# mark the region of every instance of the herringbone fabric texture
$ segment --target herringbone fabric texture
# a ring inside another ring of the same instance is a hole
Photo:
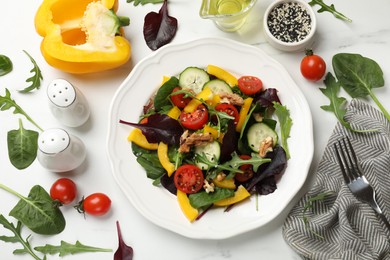
[[[346,121],[350,122],[354,129],[375,129],[379,131],[367,133],[356,133],[348,130],[338,123],[334,129],[319,165],[313,186],[309,190],[291,210],[283,226],[283,235],[287,243],[304,259],[311,259],[326,260],[333,259],[358,260],[365,259],[369,260],[390,259],[390,232],[385,225],[370,206],[357,200],[352,194],[344,182],[341,171],[337,162],[333,148],[333,143],[344,135],[349,137],[359,160],[365,176],[375,189],[377,201],[384,212],[388,220],[390,220],[390,124],[380,111],[359,100],[352,100],[347,110]],[[304,207],[309,205],[309,198],[324,192],[330,192],[331,195],[326,196],[324,200],[313,201],[313,207],[305,210],[305,215],[308,220],[306,224],[303,217]],[[313,233],[319,234],[321,238]]]

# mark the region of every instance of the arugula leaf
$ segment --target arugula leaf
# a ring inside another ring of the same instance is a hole
[[[22,121],[23,120],[19,119],[19,130],[13,130],[9,131],[7,135],[8,151],[9,158],[11,163],[19,170],[24,169],[31,165],[34,161],[37,155],[38,146],[37,141],[38,143],[38,136],[39,136],[38,132],[31,130],[27,130],[23,128]]]
[[[291,119],[289,110],[284,106],[277,102],[272,102],[274,103],[275,113],[279,120],[280,125],[281,137],[281,144],[284,149],[286,153],[287,159],[291,158],[290,157],[287,140],[290,136],[290,133],[292,125],[292,119]]]
[[[133,2],[134,6],[136,6],[140,4],[143,5],[150,3],[153,4],[163,3],[165,1],[163,0],[127,0],[127,3],[129,3]]]
[[[14,243],[18,243],[18,242],[24,247],[21,249],[16,249],[13,254],[23,254],[27,253],[31,255],[34,259],[38,260],[42,260],[35,253],[32,249],[30,244],[28,240],[30,236],[29,236],[25,239],[22,238],[21,231],[21,222],[19,221],[18,220],[16,228],[15,225],[7,220],[1,213],[0,216],[0,224],[4,226],[4,228],[5,228],[11,231],[14,235],[15,236],[0,236],[0,240],[5,242]]]
[[[330,6],[324,3],[323,0],[311,0],[309,3],[309,5],[313,6],[317,4],[318,5],[322,7],[316,12],[321,13],[326,11],[331,13],[337,18],[348,22],[352,22],[352,20],[336,10],[334,4],[331,4]]]
[[[57,234],[63,231],[65,227],[65,220],[61,211],[55,204],[48,193],[39,185],[35,185],[30,191],[28,197],[25,197],[15,191],[0,183],[0,188],[16,196],[20,199],[16,206],[10,211],[9,215],[14,217],[20,221],[31,230],[36,233],[41,234],[50,235]]]
[[[27,51],[23,50],[25,53],[29,58],[33,65],[33,68],[29,71],[34,74],[29,78],[26,81],[28,84],[30,81],[31,85],[18,92],[25,93],[29,92],[35,89],[39,89],[41,85],[41,81],[43,78],[41,71],[36,62],[32,57]]]
[[[329,72],[328,72],[325,78],[324,83],[326,87],[327,88],[320,88],[321,92],[330,99],[330,104],[321,106],[322,109],[329,112],[333,112],[340,123],[346,128],[353,131],[353,130],[350,124],[344,120],[344,116],[346,112],[346,99],[343,97],[338,97],[338,95],[340,90],[340,86],[339,82],[337,82],[333,75]]]
[[[12,71],[13,67],[12,60],[11,62],[10,58],[4,55],[0,55],[0,76],[3,76],[7,74]]]
[[[43,129],[38,125],[32,119],[13,99],[12,100],[10,92],[6,87],[6,92],[5,96],[1,96],[0,94],[0,110],[3,111],[8,110],[12,108],[14,108],[13,114],[21,114],[23,115],[33,124],[41,131],[43,131]]]
[[[35,250],[44,254],[59,254],[60,257],[65,256],[71,254],[73,255],[78,253],[93,252],[112,252],[112,249],[107,249],[95,247],[88,246],[84,245],[78,241],[77,240],[75,244],[71,244],[67,242],[63,241],[61,241],[60,245],[56,246],[48,244],[44,246],[42,246],[34,247]]]
[[[373,60],[358,54],[340,53],[333,56],[332,63],[335,74],[340,84],[352,98],[363,98],[369,95],[390,122],[390,115],[385,108],[377,98],[372,90],[374,88],[384,87],[384,81],[383,72],[379,65]]]

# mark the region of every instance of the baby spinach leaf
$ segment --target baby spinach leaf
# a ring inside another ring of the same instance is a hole
[[[43,78],[41,71],[36,62],[33,58],[27,51],[23,50],[25,53],[29,58],[33,65],[33,68],[29,71],[34,74],[29,78],[25,81],[28,83],[32,83],[27,87],[22,90],[20,90],[20,92],[25,93],[29,92],[35,89],[39,89],[41,85],[41,81]]]
[[[133,258],[133,251],[132,247],[128,246],[124,241],[122,237],[121,231],[120,228],[118,220],[116,223],[117,227],[118,239],[118,243],[119,243],[117,251],[114,254],[114,260],[132,260]]]
[[[281,138],[281,144],[284,149],[286,152],[287,159],[291,158],[290,157],[288,146],[288,142],[287,141],[290,136],[290,133],[292,125],[292,119],[291,119],[289,110],[284,106],[277,102],[274,102],[275,113],[278,118],[280,126]]]
[[[128,4],[129,3],[133,2],[134,6],[136,6],[140,4],[143,5],[150,3],[153,4],[161,3],[165,0],[127,0]]]
[[[5,228],[11,231],[14,235],[15,236],[0,236],[0,240],[5,242],[14,243],[19,243],[24,247],[21,249],[17,249],[12,253],[17,254],[30,254],[33,258],[37,260],[42,260],[35,253],[31,247],[31,246],[28,240],[30,236],[29,236],[25,239],[22,238],[21,231],[21,227],[22,225],[20,221],[18,221],[16,226],[12,223],[7,220],[3,215],[0,215],[0,224],[4,226],[4,228]]]
[[[47,244],[43,246],[34,247],[35,250],[44,254],[48,254],[52,255],[55,254],[59,254],[60,257],[65,256],[71,254],[73,255],[78,253],[95,252],[112,252],[112,250],[111,249],[107,249],[89,246],[87,246],[83,244],[78,241],[77,240],[75,244],[71,244],[67,242],[63,241],[61,241],[60,245],[57,246],[53,245]]]
[[[205,207],[219,200],[234,196],[234,190],[227,189],[215,187],[215,188],[214,192],[207,193],[206,191],[199,192],[194,194],[190,194],[189,197],[190,203],[192,207],[196,208],[200,208]]]
[[[163,107],[168,106],[172,106],[171,102],[170,101],[170,95],[175,87],[177,87],[179,83],[179,80],[175,77],[171,77],[168,81],[163,84],[158,90],[154,99],[154,106],[156,110],[156,111],[160,111]]]
[[[309,2],[309,5],[313,6],[317,4],[318,5],[322,7],[316,12],[321,13],[326,11],[331,13],[337,18],[348,22],[352,22],[352,20],[336,10],[334,4],[328,5],[323,2],[323,0],[313,0]]]
[[[11,97],[10,91],[6,88],[5,90],[6,92],[5,96],[1,96],[0,94],[0,110],[3,111],[8,110],[12,108],[14,108],[13,114],[19,114],[23,115],[33,124],[41,131],[43,131],[43,129],[37,124],[34,121]]]
[[[340,84],[352,98],[363,98],[369,95],[390,122],[390,115],[388,112],[377,98],[372,90],[374,88],[384,87],[384,81],[383,72],[378,64],[373,60],[358,54],[340,53],[333,56],[332,63],[335,74]]]
[[[167,0],[165,0],[159,12],[160,13],[152,12],[148,13],[145,17],[144,22],[144,26],[143,30],[144,38],[148,47],[152,50],[156,50],[170,42],[173,38],[175,36],[178,24],[177,19],[168,15]]]
[[[8,149],[8,153],[10,161],[14,167],[20,170],[26,168],[31,165],[34,161],[37,155],[38,146],[37,143],[39,134],[35,131],[31,130],[27,130],[23,128],[22,121],[23,120],[19,119],[19,130],[12,130],[8,132],[7,137]]]
[[[38,234],[51,235],[61,233],[65,227],[65,220],[63,215],[59,208],[55,206],[55,204],[48,193],[39,185],[35,185],[30,191],[28,197],[25,197],[5,186],[0,184],[0,188],[1,188],[15,195],[21,199],[11,211],[9,215],[14,217],[20,221],[32,231]]]
[[[3,76],[7,74],[12,71],[13,67],[12,60],[11,62],[10,58],[4,55],[0,55],[0,76]]]

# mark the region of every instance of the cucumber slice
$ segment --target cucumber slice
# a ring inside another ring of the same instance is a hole
[[[220,79],[214,79],[212,80],[207,82],[202,88],[209,87],[213,93],[214,94],[229,93],[233,93],[233,92],[230,86],[224,81]]]
[[[179,78],[179,86],[183,88],[191,89],[197,94],[201,91],[203,87],[206,82],[210,81],[210,78],[208,73],[204,70],[200,68],[194,67],[187,67],[185,70],[180,73]]]
[[[205,144],[206,145],[197,146],[195,147],[195,151],[193,151],[197,154],[204,154],[209,161],[213,162],[216,160],[218,161],[220,157],[221,152],[220,149],[220,145],[217,141],[213,141],[213,142]],[[207,170],[209,168],[208,165],[205,164],[200,162],[197,162],[196,164],[199,168],[203,170]]]
[[[248,129],[247,136],[248,144],[251,149],[255,152],[259,152],[261,143],[268,137],[272,137],[274,147],[278,140],[278,138],[277,133],[265,123],[255,123]]]

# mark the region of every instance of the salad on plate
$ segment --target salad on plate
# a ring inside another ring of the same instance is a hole
[[[145,169],[147,178],[153,179],[154,185],[163,187],[176,196],[180,208],[189,221],[197,220],[213,207],[223,207],[227,211],[237,204],[255,195],[266,195],[275,191],[278,179],[282,176],[290,156],[287,142],[292,124],[289,111],[279,100],[277,88],[266,88],[261,79],[252,75],[243,75],[237,78],[223,68],[213,65],[209,65],[205,68],[193,66],[186,68],[177,75],[168,77],[164,75],[162,84],[144,107],[139,122],[128,122],[122,119],[120,122],[134,127],[128,137],[137,162]]]

